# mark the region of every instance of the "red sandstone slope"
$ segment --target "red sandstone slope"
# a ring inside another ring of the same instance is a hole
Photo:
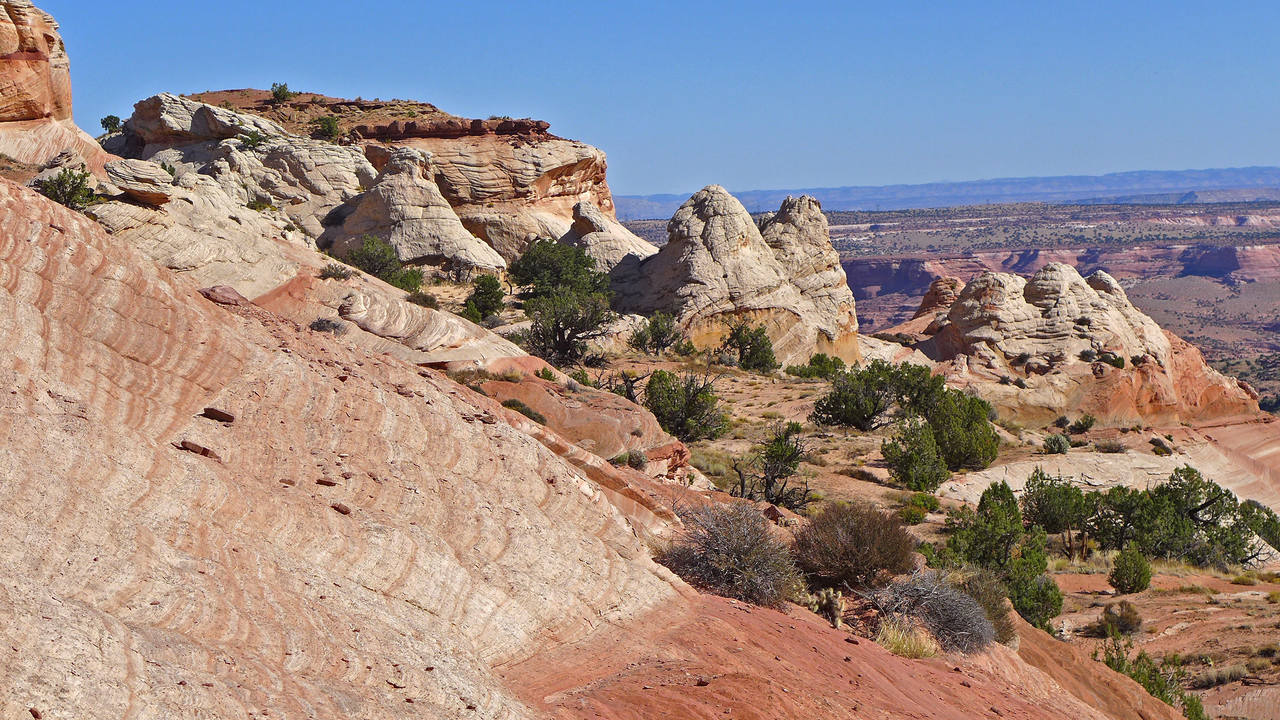
[[[212,716],[472,717],[589,716],[584,706],[622,717],[652,717],[654,709],[745,717],[886,716],[973,717],[994,706],[1008,717],[1102,717],[1065,694],[1028,695],[1026,677],[1042,677],[1003,651],[956,674],[944,661],[908,662],[864,642],[855,646],[817,621],[700,597],[651,561],[633,528],[661,528],[663,511],[598,459],[561,460],[580,452],[539,428],[429,371],[363,352],[253,306],[217,307],[86,220],[10,183],[0,187],[0,332],[6,349],[0,372],[10,390],[0,407],[0,528],[0,595],[13,611],[1,634],[0,693],[6,718],[35,707],[45,717],[174,717],[200,709]],[[711,684],[676,682],[686,670]],[[654,707],[644,684],[661,687]]]

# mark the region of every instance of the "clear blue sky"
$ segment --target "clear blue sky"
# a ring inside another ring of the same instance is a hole
[[[609,153],[611,185],[618,194],[689,192],[714,181],[735,190],[903,183],[1019,176],[1280,164],[1279,2],[1091,2],[1032,0],[989,2],[884,0],[876,3],[582,2],[281,1],[35,0],[60,21],[71,58],[77,121],[93,133],[108,112],[127,117],[135,101],[161,91],[187,92],[288,83],[292,88],[348,97],[413,98],[464,116],[512,115],[546,119],[556,134],[593,143]]]

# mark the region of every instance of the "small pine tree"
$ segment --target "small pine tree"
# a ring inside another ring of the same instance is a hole
[[[487,318],[501,311],[504,306],[505,292],[500,281],[494,276],[485,274],[476,278],[473,283],[473,290],[465,302],[474,308],[481,319]]]
[[[722,349],[734,355],[738,366],[745,370],[761,372],[771,372],[778,367],[771,341],[764,326],[754,327],[743,321],[730,325],[729,332],[722,342]]]
[[[99,121],[104,131],[110,134],[120,132],[123,124],[121,118],[113,114],[104,117]]]
[[[1135,545],[1130,544],[1116,556],[1112,570],[1108,577],[1109,582],[1118,594],[1128,594],[1140,592],[1148,588],[1151,580],[1151,568],[1148,561]]]
[[[35,187],[42,195],[75,211],[82,211],[94,202],[94,195],[89,186],[90,174],[81,166],[81,170],[75,170],[69,167],[61,169],[55,176],[37,182]]]
[[[286,83],[273,83],[271,89],[272,101],[277,104],[286,102],[297,96],[299,93],[291,91]]]
[[[913,490],[931,493],[937,489],[950,475],[938,449],[933,433],[928,424],[918,419],[912,419],[900,424],[894,436],[881,445],[882,454],[894,480]]]

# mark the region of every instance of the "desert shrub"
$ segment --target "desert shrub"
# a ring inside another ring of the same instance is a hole
[[[658,312],[646,320],[632,334],[628,340],[628,344],[635,349],[648,355],[660,355],[668,349],[678,345],[687,340],[670,315],[662,312]]]
[[[977,651],[989,645],[995,638],[995,631],[984,609],[975,599],[949,583],[936,571],[915,572],[911,577],[891,584],[871,596],[872,601],[885,616],[916,619],[926,627],[945,650],[968,653]]]
[[[911,505],[905,505],[897,511],[898,518],[906,525],[915,525],[923,522],[927,515],[927,511],[920,507]]]
[[[900,424],[893,437],[883,442],[881,448],[882,454],[894,480],[915,491],[932,492],[948,479],[950,474],[934,439],[933,432],[927,423],[919,419],[910,419]]]
[[[481,318],[487,318],[500,312],[504,306],[505,292],[500,281],[492,275],[482,274],[475,278],[472,291],[466,300],[467,304],[475,309]]]
[[[806,481],[794,481],[795,472],[806,453],[800,424],[792,422],[785,424],[776,424],[764,445],[747,460],[733,460],[733,468],[738,479],[729,492],[734,496],[754,500],[760,500],[798,511],[815,500]]]
[[[1071,441],[1066,435],[1060,434],[1052,434],[1045,438],[1043,442],[1043,450],[1045,454],[1066,454],[1071,446]]]
[[[632,451],[620,454],[610,459],[610,463],[615,466],[627,466],[633,469],[641,470],[646,466],[647,460],[645,454],[641,451]]]
[[[609,325],[618,317],[610,308],[607,297],[601,294],[566,293],[534,298],[525,303],[525,313],[532,320],[525,339],[526,349],[555,366],[572,365],[587,359],[587,342],[607,334]]]
[[[543,367],[534,374],[539,378],[549,382],[556,382],[557,378],[553,370],[547,367]]]
[[[728,505],[710,505],[690,511],[684,516],[684,531],[671,547],[656,558],[691,584],[721,595],[768,607],[780,607],[802,588],[802,579],[792,560],[786,544],[773,535],[761,514],[749,504],[736,503]]]
[[[926,492],[916,492],[906,501],[906,505],[923,508],[926,512],[937,512],[940,508],[940,502],[935,496]]]
[[[1067,428],[1071,422],[1065,415],[1061,415],[1053,422],[1053,426],[1063,429]]]
[[[545,416],[530,407],[525,403],[518,399],[513,398],[501,402],[502,406],[520,413],[540,424],[545,424],[546,420]]]
[[[1063,603],[1063,595],[1059,587],[1049,575],[1042,573],[1037,575],[1025,576],[1011,575],[1008,582],[1010,598],[1015,610],[1030,624],[1047,631],[1049,627],[1049,621],[1061,614]]]
[[[1180,707],[1184,716],[1190,720],[1208,720],[1199,698],[1183,690],[1182,685],[1187,673],[1175,659],[1167,658],[1159,664],[1143,650],[1131,658],[1128,653],[1132,648],[1132,640],[1122,640],[1120,635],[1112,634],[1094,654],[1094,659],[1100,659],[1113,670],[1128,676],[1143,686],[1150,695],[1171,706]]]
[[[1124,358],[1120,357],[1113,353],[1107,352],[1099,356],[1098,360],[1119,369],[1123,369],[1125,366],[1125,362]]]
[[[271,89],[272,101],[277,104],[285,103],[300,94],[300,93],[291,91],[286,83],[273,83]]]
[[[321,279],[334,279],[345,280],[355,276],[356,271],[349,267],[339,263],[328,263],[320,272],[318,276]]]
[[[1148,441],[1152,446],[1153,455],[1161,456],[1168,456],[1174,454],[1172,449],[1162,438],[1152,438]]]
[[[246,207],[257,212],[264,212],[269,210],[274,211],[279,209],[267,199],[256,198],[247,203]]]
[[[363,235],[360,246],[350,251],[347,260],[350,264],[369,274],[374,276],[395,287],[410,292],[418,290],[422,283],[422,272],[415,268],[404,268],[395,249],[386,241],[372,235]]]
[[[887,618],[880,623],[876,638],[877,643],[895,655],[911,659],[927,658],[937,655],[940,649],[936,640],[917,626],[907,621],[894,618]]]
[[[311,330],[319,332],[327,332],[336,336],[345,334],[349,329],[346,323],[335,318],[321,317],[314,320],[309,326]]]
[[[36,190],[47,198],[75,211],[82,211],[94,202],[95,198],[90,186],[90,174],[81,166],[80,171],[67,167],[62,169],[52,177],[37,181],[34,186]]]
[[[255,128],[242,128],[242,132],[237,137],[244,149],[251,150],[256,150],[267,141],[267,136]]]
[[[584,369],[578,368],[567,373],[572,380],[585,387],[598,387],[598,383],[590,378]]]
[[[116,133],[122,130],[122,122],[121,118],[113,114],[101,118],[100,123],[103,130],[107,133]]]
[[[771,340],[763,326],[753,327],[744,321],[731,324],[727,335],[722,339],[721,351],[730,353],[735,359],[735,364],[743,370],[759,372],[771,372],[778,367]]]
[[[1112,570],[1108,577],[1109,582],[1118,594],[1129,594],[1143,591],[1150,586],[1151,576],[1151,567],[1146,558],[1136,546],[1131,544],[1118,554],[1114,561]]]
[[[846,366],[841,358],[834,356],[829,356],[823,353],[812,355],[807,365],[793,365],[786,368],[787,374],[803,378],[828,378],[836,373],[844,370]]]
[[[597,270],[595,261],[581,248],[546,239],[538,239],[518,259],[511,263],[508,274],[513,284],[523,287],[522,298],[541,298],[554,295],[573,294],[589,295],[596,294],[608,295],[609,289],[608,275]]]
[[[315,129],[315,133],[319,138],[331,141],[338,139],[341,134],[341,130],[338,119],[333,116],[324,116],[313,120],[312,123]]]
[[[1079,352],[1079,357],[1082,361],[1089,362],[1093,362],[1097,359],[1098,355],[1096,351],[1091,349],[1086,349]]]
[[[922,411],[933,432],[935,440],[950,470],[986,468],[996,457],[999,445],[999,437],[990,421],[993,411],[986,401],[959,391],[944,388],[930,406]]]
[[[795,548],[797,563],[814,585],[850,590],[873,584],[881,574],[896,575],[912,568],[911,556],[918,543],[898,519],[867,505],[853,504],[831,504],[813,517],[808,525],[796,535]]]
[[[820,615],[827,619],[835,629],[839,629],[842,623],[843,603],[842,591],[824,588],[815,594],[804,593],[800,603],[816,614]]]
[[[957,586],[976,601],[983,609],[993,628],[995,641],[1004,644],[1011,642],[1016,636],[1016,628],[1013,622],[1006,588],[994,572],[986,570],[969,571],[959,579]]]
[[[832,385],[828,393],[817,401],[810,419],[817,425],[851,426],[864,431],[871,430],[885,423],[897,396],[891,364],[877,359],[860,368],[836,373],[831,377]]]
[[[1067,427],[1066,430],[1068,434],[1079,434],[1084,433],[1091,429],[1096,424],[1096,418],[1090,414],[1085,414]]]
[[[1041,526],[1047,533],[1065,533],[1069,555],[1075,556],[1074,533],[1082,529],[1085,522],[1087,510],[1084,492],[1061,477],[1051,477],[1037,466],[1028,479],[1020,502],[1025,524]]]
[[[669,371],[657,370],[649,379],[644,392],[644,404],[654,415],[664,430],[685,442],[719,437],[727,430],[728,418],[719,406],[719,398],[714,389],[714,379],[687,372],[682,378]]]
[[[1108,604],[1104,609],[1098,621],[1097,626],[1101,635],[1108,636],[1117,633],[1124,635],[1130,635],[1141,629],[1142,621],[1139,611],[1134,604],[1126,600],[1121,602]]]
[[[1190,684],[1194,689],[1206,689],[1241,680],[1248,675],[1247,668],[1238,664],[1225,667],[1209,669],[1193,677]]]
[[[1114,440],[1103,440],[1094,443],[1094,447],[1097,452],[1104,453],[1116,454],[1125,452],[1125,446],[1119,442]]]
[[[1001,571],[1007,568],[1014,550],[1024,533],[1022,518],[1018,502],[1006,482],[991,483],[981,496],[976,512],[965,507],[957,512],[949,522],[953,532],[946,546],[961,560],[978,567]]]
[[[408,294],[406,300],[411,303],[428,308],[435,309],[439,309],[439,301],[434,295],[420,290],[416,290]]]

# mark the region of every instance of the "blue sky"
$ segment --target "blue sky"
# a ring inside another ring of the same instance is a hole
[[[283,83],[335,96],[425,99],[455,114],[530,116],[550,121],[554,133],[600,146],[610,157],[610,183],[618,194],[685,193],[714,181],[735,190],[905,183],[1002,177],[1280,164],[1279,2],[1048,2],[889,1],[873,3],[570,2],[246,1],[158,3],[154,0],[35,0],[60,21],[71,58],[76,120],[93,133],[108,112],[127,117],[135,101],[161,91],[188,92]]]

